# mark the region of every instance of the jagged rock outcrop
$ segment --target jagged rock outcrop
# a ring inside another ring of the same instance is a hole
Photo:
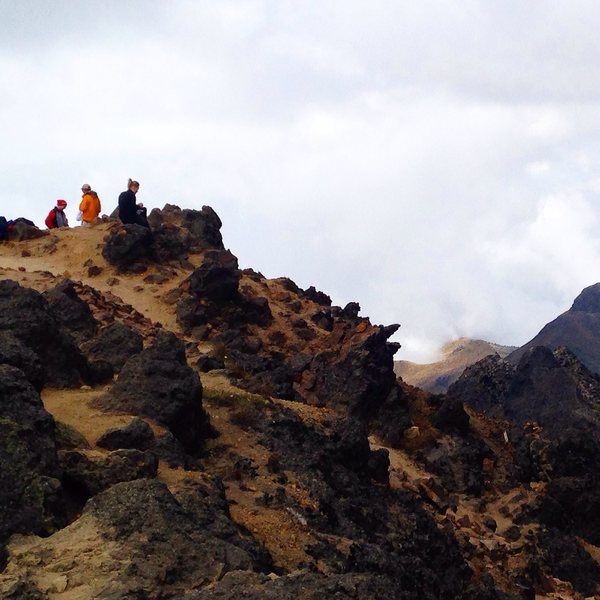
[[[600,282],[584,289],[574,302],[570,309],[543,327],[537,335],[523,346],[509,355],[508,360],[514,364],[518,362],[528,350],[536,346],[544,346],[552,350],[562,347],[568,348],[591,372],[600,374]]]
[[[201,449],[206,438],[213,433],[207,416],[202,407],[202,387],[197,374],[187,365],[184,344],[172,333],[160,332],[154,345],[129,359],[123,367],[118,379],[109,393],[97,402],[103,409],[125,411],[131,414],[150,417],[167,426],[190,453],[196,453]]]
[[[236,527],[232,523],[227,542],[220,537],[220,524],[213,532],[213,522],[197,524],[197,512],[203,509],[198,506],[190,513],[176,500],[165,485],[155,480],[140,480],[116,484],[88,501],[80,518],[57,536],[31,543],[20,552],[17,546],[13,550],[18,557],[0,577],[0,596],[19,583],[32,591],[44,592],[29,577],[28,570],[20,570],[19,564],[29,564],[48,572],[61,572],[66,561],[71,563],[63,585],[85,597],[102,599],[143,597],[152,600],[170,597],[180,597],[187,591],[200,588],[218,580],[229,571],[260,571],[263,565],[244,549],[247,540],[234,536]],[[218,505],[197,493],[195,503],[206,503],[206,510],[219,512]],[[66,546],[63,541],[68,536],[70,543]],[[85,561],[79,560],[82,555],[87,557]]]
[[[137,224],[120,224],[113,227],[107,236],[102,250],[102,254],[106,261],[122,272],[143,272],[146,268],[144,264],[153,258],[154,254],[152,246],[153,239],[151,231],[147,228]]]
[[[128,448],[143,450],[151,448],[155,441],[155,437],[151,428],[146,422],[141,419],[136,417],[125,426],[109,429],[96,441],[96,445],[103,448],[114,450]]]
[[[152,230],[136,224],[115,225],[106,237],[102,253],[105,259],[121,271],[143,272],[149,263],[166,263],[175,262],[186,264],[190,254],[211,249],[223,250],[222,238],[220,233],[221,221],[211,207],[203,207],[202,211],[184,209],[168,204],[162,209],[153,209],[148,218]]]
[[[526,352],[516,367],[498,357],[489,357],[467,369],[461,377],[448,391],[449,401],[466,404],[487,415],[505,418],[521,426],[530,421],[537,421],[549,435],[556,435],[568,427],[600,431],[600,381],[595,377],[566,349],[558,349],[554,353],[545,347],[535,347]]]
[[[119,372],[128,359],[143,350],[143,340],[142,336],[131,328],[119,322],[115,322],[107,327],[101,329],[95,338],[81,345],[81,347],[91,364],[100,361],[104,361],[110,364],[115,372]]]
[[[146,478],[156,477],[158,465],[157,457],[153,453],[134,449],[121,449],[108,453],[97,453],[78,450],[64,450],[59,452],[59,463],[63,470],[63,479],[65,486],[74,491],[79,496],[87,499],[107,489],[117,483]]]
[[[170,229],[175,231],[179,229],[185,231],[185,251],[195,253],[212,248],[224,250],[221,232],[222,222],[214,210],[208,206],[203,206],[201,210],[181,209],[176,205],[166,204],[162,210],[156,209],[152,210],[148,218],[149,223],[160,239],[162,231]],[[157,242],[160,248],[161,243]]]
[[[45,382],[46,377],[44,366],[40,358],[32,349],[27,346],[9,330],[4,330],[0,332],[0,364],[13,366],[21,370],[37,392],[40,392]]]
[[[203,263],[192,274],[189,279],[189,288],[192,295],[198,298],[204,298],[216,302],[225,302],[234,299],[238,292],[240,275],[237,258],[227,250],[211,250],[204,254]]]
[[[303,291],[289,279],[268,281],[259,273],[249,270],[239,273],[236,259],[229,251],[211,251],[204,254],[204,262],[181,287],[181,294],[177,307],[177,319],[184,332],[224,346],[227,356],[226,367],[242,386],[251,391],[281,398],[300,400],[313,405],[336,407],[367,418],[372,417],[394,387],[393,356],[400,345],[388,341],[400,326],[372,326],[367,319],[359,317],[360,305],[351,302],[344,308],[330,306],[331,298],[313,289]],[[278,314],[274,313],[273,306],[277,306]]]
[[[57,457],[54,434],[54,420],[44,408],[38,393],[20,370],[9,365],[0,365],[0,569],[4,563],[3,546],[12,533],[31,533],[39,535],[47,534],[64,523],[65,518],[60,479],[61,473]]]
[[[326,427],[308,425],[293,411],[271,404],[267,406],[253,405],[257,418],[245,414],[245,425],[256,432],[260,441],[271,453],[270,463],[277,472],[289,474],[310,494],[306,502],[300,504],[284,492],[269,500],[271,504],[282,505],[304,523],[309,530],[323,533],[322,542],[308,549],[308,553],[317,558],[329,577],[316,576],[307,578],[305,596],[334,584],[334,588],[348,583],[347,595],[339,596],[355,598],[359,591],[374,599],[385,589],[390,598],[438,598],[469,597],[470,572],[452,539],[436,528],[432,519],[419,507],[412,497],[396,492],[385,485],[373,485],[372,481],[387,482],[388,451],[374,452],[370,450],[365,425],[355,419],[337,419]],[[248,574],[240,575],[238,582],[246,581],[256,598],[262,592],[267,597],[276,590],[283,597],[297,589],[293,578],[282,578],[276,586]],[[333,543],[328,542],[329,535],[353,541],[342,551]],[[210,593],[225,594],[239,588],[217,584],[210,588]],[[206,598],[209,590],[188,598]]]
[[[77,293],[75,285],[72,281],[65,279],[52,289],[45,293],[44,296],[48,302],[57,321],[62,329],[68,331],[78,344],[94,336],[98,327],[98,323],[93,316],[87,303],[82,300]]]
[[[87,363],[72,338],[59,323],[46,299],[39,293],[31,289],[22,287],[16,282],[3,279],[0,283],[0,332],[8,332],[38,357],[44,367],[44,376],[46,384],[55,387],[75,387],[87,378]],[[40,387],[36,367],[26,369],[26,373],[32,373],[35,378],[34,384]],[[36,362],[30,355],[23,354],[23,360],[32,365]]]

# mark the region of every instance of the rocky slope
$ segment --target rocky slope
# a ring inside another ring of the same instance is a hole
[[[527,351],[536,346],[544,346],[552,350],[562,346],[567,348],[576,355],[583,364],[594,373],[600,373],[600,282],[584,289],[574,302],[570,309],[543,327],[541,331],[530,341],[509,355],[509,360],[516,364]]]
[[[517,349],[516,347],[504,346],[481,340],[476,340],[468,338],[460,338],[444,345],[441,349],[441,359],[433,363],[421,364],[403,360],[395,361],[394,370],[396,374],[409,384],[435,394],[446,392],[451,384],[456,381],[467,367],[490,355],[497,355],[503,358]]]
[[[108,220],[92,228],[60,231],[0,246],[1,349],[0,354],[0,474],[0,597],[71,600],[77,598],[357,598],[441,599],[580,598],[594,594],[599,578],[596,476],[593,466],[599,454],[595,429],[586,427],[586,436],[555,436],[527,422],[508,423],[509,413],[468,406],[473,394],[460,387],[447,397],[431,395],[395,379],[392,358],[398,346],[387,340],[398,327],[373,325],[353,302],[342,308],[314,288],[303,290],[287,278],[271,280],[252,270],[239,271],[236,257],[223,246],[218,216],[210,209],[188,211],[168,206],[151,214],[152,234]],[[552,389],[556,369],[572,402],[584,397],[580,412],[585,426],[598,398],[594,379],[571,355],[518,373],[550,378],[548,383],[530,384],[534,391]],[[491,389],[504,389],[503,370]]]

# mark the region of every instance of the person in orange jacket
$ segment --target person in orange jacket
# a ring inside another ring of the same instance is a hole
[[[81,226],[89,226],[93,223],[100,213],[101,209],[101,205],[100,200],[96,192],[92,191],[90,184],[85,184],[81,187],[83,193],[82,200],[79,206],[79,210],[81,211]]]
[[[69,226],[67,217],[63,210],[67,207],[67,203],[64,199],[60,199],[56,201],[56,205],[49,213],[45,220],[46,226],[50,229],[63,227],[67,227]]]

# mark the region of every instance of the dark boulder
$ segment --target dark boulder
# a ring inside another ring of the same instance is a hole
[[[109,558],[106,567],[111,573],[110,597],[103,589],[106,598],[146,598],[153,600],[170,597],[181,597],[184,591],[201,587],[212,581],[216,581],[229,571],[259,569],[252,556],[241,547],[217,537],[210,530],[196,523],[196,514],[203,509],[195,506],[193,512],[188,512],[173,496],[165,485],[155,480],[140,479],[135,481],[117,484],[87,501],[81,519],[91,519],[101,527],[106,541],[120,547],[120,553],[128,559],[124,560],[114,552],[115,558]],[[196,495],[195,502],[204,502],[202,495]]]
[[[273,568],[272,558],[262,545],[244,529],[232,521],[229,509],[229,503],[225,494],[225,488],[221,480],[207,475],[202,482],[189,480],[182,483],[174,494],[178,502],[193,518],[196,525],[212,536],[241,549],[251,557],[255,568],[261,571],[270,572]]]
[[[328,307],[332,305],[332,301],[330,297],[326,293],[319,291],[318,292],[314,286],[310,286],[310,287],[303,291],[303,295],[308,299],[317,304]]]
[[[124,427],[110,429],[97,439],[96,445],[100,447],[112,450],[128,448],[132,449],[145,450],[151,448],[155,441],[155,437],[153,431],[147,423],[141,419],[136,417]]]
[[[87,339],[93,337],[98,327],[98,323],[93,316],[87,303],[82,300],[76,292],[74,283],[70,279],[65,279],[52,289],[44,293],[44,295],[57,321],[62,328],[70,333],[77,342],[80,343]]]
[[[8,239],[11,241],[21,241],[40,238],[48,235],[51,233],[45,230],[41,230],[33,224],[23,221],[16,221],[13,227],[8,234]]]
[[[548,571],[555,577],[561,580],[570,582],[576,590],[588,597],[594,596],[600,582],[600,566],[584,548],[579,544],[574,536],[565,534],[554,530],[541,530],[537,536],[536,543],[537,552],[530,561],[529,569],[538,572]]]
[[[105,361],[109,363],[117,373],[123,366],[128,359],[143,350],[143,339],[141,335],[123,323],[116,322],[102,329],[94,339],[83,344],[81,348],[90,362]]]
[[[190,252],[191,242],[189,233],[181,228],[172,225],[164,224],[152,229],[154,256],[157,261],[162,263],[172,261],[186,261]]]
[[[64,472],[63,479],[66,489],[76,490],[79,495],[85,498],[91,497],[117,483],[145,478],[153,478],[157,475],[158,461],[154,454],[133,449],[121,449],[105,454],[92,453],[76,450],[65,450],[59,452],[59,461]]]
[[[87,363],[70,335],[61,328],[46,299],[39,293],[31,289],[22,287],[16,282],[3,279],[0,283],[0,331],[9,332],[36,355],[44,366],[46,384],[55,387],[79,387],[82,379],[87,380]],[[31,362],[29,358],[24,357],[24,362]]]
[[[210,250],[205,253],[203,262],[192,274],[189,279],[190,293],[196,297],[219,302],[232,300],[237,296],[240,277],[237,258],[228,250]]]
[[[215,211],[210,206],[203,206],[201,211],[189,209],[181,209],[174,205],[166,204],[162,210],[153,209],[147,219],[154,230],[161,230],[161,228],[181,229],[185,240],[185,244],[190,252],[197,252],[209,249],[224,249],[220,231],[222,223]]]
[[[461,436],[468,435],[470,419],[461,401],[451,397],[444,400],[434,417],[434,424],[442,431],[448,433],[455,433]]]
[[[369,424],[371,431],[381,439],[385,444],[397,449],[402,445],[404,438],[404,433],[412,424],[408,409],[408,403],[409,393],[398,384],[393,386],[391,391],[375,413]]]
[[[311,374],[306,380],[310,388],[304,392],[301,385],[296,390],[310,402],[319,402],[332,407],[344,407],[350,414],[368,418],[373,417],[392,389],[396,380],[393,369],[393,356],[396,350],[389,345],[387,340],[396,329],[392,328],[376,327],[366,338],[357,340],[339,353],[334,350],[324,351],[315,355],[307,369]]]
[[[64,525],[64,516],[62,507],[62,488],[59,480],[61,475],[55,444],[55,426],[52,417],[45,410],[39,395],[20,370],[9,365],[0,365],[0,548],[12,533],[47,535],[59,526]]]
[[[123,367],[117,381],[109,393],[97,402],[105,409],[123,411],[131,414],[150,417],[167,426],[182,443],[188,452],[196,453],[202,448],[204,440],[213,433],[207,416],[202,407],[202,387],[197,374],[187,365],[184,344],[173,334],[161,330],[154,345],[129,359]]]
[[[11,365],[20,369],[38,392],[40,392],[45,382],[45,369],[38,355],[21,341],[10,331],[0,331],[0,364]]]
[[[153,238],[151,231],[147,228],[136,224],[128,224],[126,225],[118,225],[112,228],[105,239],[105,243],[102,250],[102,254],[106,261],[117,268],[120,271],[125,272],[129,271],[140,272],[140,265],[154,258],[154,251],[152,246]]]

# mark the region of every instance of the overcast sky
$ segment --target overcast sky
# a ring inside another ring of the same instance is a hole
[[[66,198],[73,221],[82,183],[89,182],[110,212],[129,176],[142,182],[138,198],[151,208],[173,202],[182,207],[212,206],[222,218],[225,242],[241,261],[271,277],[287,275],[304,287],[313,284],[330,294],[337,305],[356,300],[375,323],[402,323],[396,338],[403,346],[396,358],[429,361],[443,342],[464,335],[517,346],[529,340],[547,322],[568,308],[581,289],[600,280],[599,208],[600,180],[600,2],[579,0],[526,2],[374,0],[171,0],[157,1],[0,0],[0,215],[30,217],[40,225],[57,198]]]

